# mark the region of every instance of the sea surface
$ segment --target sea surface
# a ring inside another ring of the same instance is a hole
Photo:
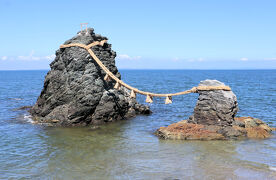
[[[154,103],[150,105],[153,114],[149,116],[139,116],[130,120],[112,123],[95,130],[88,127],[82,128],[64,128],[48,127],[32,124],[28,113],[24,110],[17,110],[23,106],[33,105],[42,90],[44,78],[48,71],[0,71],[0,179],[107,179],[164,179],[168,180],[177,179],[276,179],[276,135],[268,139],[263,140],[197,141],[161,140],[153,134],[156,129],[187,118],[192,114],[198,95],[194,94],[173,97],[173,104],[165,105],[162,98],[154,99]],[[240,109],[237,116],[250,116],[262,119],[271,126],[276,127],[276,70],[120,70],[123,80],[131,85],[143,90],[159,93],[165,93],[183,91],[198,85],[201,80],[210,79],[216,79],[230,86],[237,96]],[[144,103],[146,97],[138,96],[138,101]]]

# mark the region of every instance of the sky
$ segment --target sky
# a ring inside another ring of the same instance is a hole
[[[0,70],[16,70],[49,69],[49,63],[55,58],[55,52],[61,44],[76,34],[80,29],[80,23],[87,22],[89,27],[93,27],[96,33],[108,37],[113,49],[117,52],[116,63],[119,69],[276,69],[276,0],[181,0],[159,1],[141,0],[137,1],[107,0],[102,1],[70,0],[44,0],[38,1],[24,0],[0,0],[0,19],[1,23],[0,34],[1,47],[0,52]]]

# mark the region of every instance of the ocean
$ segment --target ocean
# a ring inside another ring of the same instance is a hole
[[[23,106],[29,106],[34,104],[42,89],[44,80],[47,70],[38,70],[36,71],[0,71],[0,179],[164,179],[168,180],[173,179],[276,179],[276,132],[271,138],[263,140],[198,141],[161,140],[154,135],[154,131],[160,127],[186,119],[192,114],[198,95],[194,94],[173,97],[173,104],[164,105],[164,98],[156,98],[150,106],[153,113],[149,116],[138,116],[132,119],[108,124],[94,130],[88,127],[68,128],[47,127],[33,124],[27,110],[17,109]],[[210,79],[216,79],[230,86],[237,96],[239,107],[238,116],[250,116],[261,119],[271,126],[276,128],[276,70],[121,70],[122,80],[139,89],[159,93],[171,93],[186,90],[198,85],[201,80]],[[141,103],[145,103],[145,97],[138,95],[137,100]]]

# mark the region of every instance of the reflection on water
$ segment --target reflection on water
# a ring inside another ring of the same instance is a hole
[[[15,92],[16,87],[21,84],[20,77],[11,78],[6,82],[2,81],[0,72],[0,88],[4,85],[9,87],[5,94],[0,93],[0,109],[0,179],[18,179],[22,178],[37,179],[276,179],[276,171],[272,169],[276,167],[276,141],[275,134],[272,138],[265,140],[219,141],[175,141],[158,139],[153,133],[158,128],[188,117],[191,113],[195,103],[196,95],[182,96],[171,105],[163,105],[163,99],[157,99],[151,107],[154,113],[150,116],[140,116],[131,120],[112,123],[95,130],[88,128],[56,128],[33,125],[23,120],[25,111],[11,111],[22,105],[28,105],[35,102],[36,98],[40,91],[45,72],[34,72],[30,71],[20,76],[37,77],[24,90]],[[275,107],[266,107],[270,113],[254,112],[258,117],[262,116],[264,120],[274,125],[275,111]],[[254,98],[247,93],[243,95],[241,89],[238,96],[250,103],[251,98],[254,105],[263,110],[262,103],[258,97]],[[242,114],[250,114],[251,105],[241,100],[240,105]],[[275,97],[271,96],[265,104],[275,105]],[[136,74],[132,72],[122,72],[123,76],[131,77]],[[169,76],[173,86],[173,77],[180,74],[171,72]],[[203,77],[194,77],[204,79],[204,74],[211,76],[213,72],[203,72]],[[221,79],[225,74],[216,73]],[[137,86],[142,86],[143,83],[137,81]],[[258,86],[254,90],[258,95]],[[275,96],[275,86],[272,90]],[[185,81],[193,81],[191,78]],[[271,94],[270,91],[263,94]],[[137,98],[142,101],[142,97]],[[19,97],[21,100],[14,99]]]

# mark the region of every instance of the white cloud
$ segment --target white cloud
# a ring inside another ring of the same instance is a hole
[[[205,60],[203,59],[205,58],[198,58],[198,62],[199,60],[200,62]]]
[[[49,60],[54,60],[56,56],[53,54],[52,55],[46,56],[44,57]]]
[[[28,61],[33,61],[48,60],[54,60],[55,56],[54,54],[46,56],[35,56],[34,53],[35,53],[34,50],[32,50],[29,55],[25,56],[24,55],[16,56],[2,56],[1,55],[0,60],[4,61],[7,60],[15,61],[13,60]]]
[[[265,58],[267,59],[263,59],[266,60],[276,60],[276,58]]]
[[[190,62],[201,62],[205,60],[205,59],[201,57],[199,58],[193,58],[187,60]]]
[[[248,61],[249,59],[245,57],[244,57],[239,60],[243,61]]]
[[[2,60],[4,61],[8,59],[8,57],[6,56],[2,56],[1,59]]]
[[[176,57],[172,59],[172,61],[177,62],[181,60],[180,58]]]
[[[118,58],[123,59],[130,59],[130,56],[125,54],[121,54],[123,55],[118,55]]]
[[[28,56],[17,56],[17,58],[18,60],[31,61],[47,60],[52,60],[56,57],[55,56],[54,54],[46,56],[34,56],[35,52],[33,49]]]
[[[120,54],[122,55],[118,55],[118,59],[129,60],[136,60],[141,59],[141,56],[136,56],[132,57],[126,54]]]

